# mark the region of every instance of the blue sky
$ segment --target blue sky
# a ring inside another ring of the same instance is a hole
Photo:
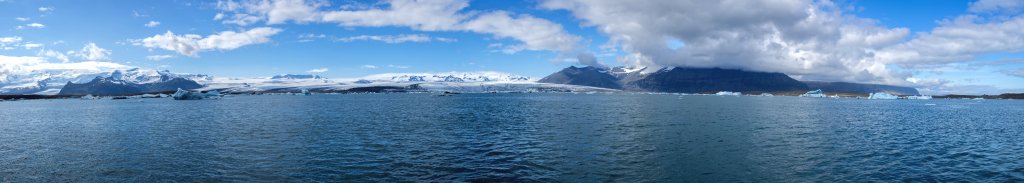
[[[835,1],[778,0],[750,1],[736,5],[702,1],[649,1],[626,5],[621,1],[533,0],[523,1],[467,1],[461,0],[415,1],[316,1],[312,0],[236,1],[64,1],[0,0],[0,38],[9,38],[0,55],[15,57],[42,57],[52,62],[77,62],[93,60],[138,67],[233,77],[250,77],[312,72],[329,77],[355,77],[378,73],[397,72],[500,71],[539,78],[571,65],[581,65],[577,55],[595,55],[598,62],[586,65],[666,67],[670,66],[721,67],[786,73],[803,80],[829,80],[914,86],[931,93],[967,92],[996,93],[1024,88],[1023,62],[1012,60],[1023,58],[1024,43],[1008,42],[1024,34],[1021,30],[1011,30],[1022,19],[1020,2],[1001,0],[970,1],[884,0]],[[1007,40],[994,40],[928,50],[919,48],[985,38],[985,26],[1002,27]],[[433,7],[454,9],[454,14],[443,11],[400,11],[402,3],[415,8]],[[983,32],[972,37],[933,31],[937,29]],[[226,32],[237,34],[260,34],[217,40],[202,40]],[[743,44],[754,43],[749,49],[710,45],[713,43]],[[847,38],[859,32],[871,36],[850,44]],[[782,47],[758,45],[765,40],[781,43]],[[253,18],[251,22],[236,23],[246,16]],[[813,29],[798,24],[813,23]],[[740,39],[725,33],[740,33]],[[187,40],[169,40],[156,38],[178,38]],[[92,42],[98,49],[87,49]],[[1005,64],[983,64],[1001,61]],[[442,22],[450,17],[454,22]],[[778,40],[771,35],[783,35]]]

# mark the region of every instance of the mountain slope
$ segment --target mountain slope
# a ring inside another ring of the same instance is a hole
[[[566,84],[608,88],[621,89],[632,91],[666,92],[685,93],[698,93],[724,91],[749,92],[773,92],[796,91],[805,91],[809,88],[804,84],[781,73],[773,73],[755,72],[727,69],[680,68],[680,67],[665,68],[652,73],[642,73],[646,68],[635,69],[617,68],[608,69],[592,67],[569,67],[546,77],[538,81],[544,83]]]
[[[552,74],[539,80],[538,82],[545,83],[564,84],[596,87],[616,89],[620,89],[623,87],[619,82],[619,78],[612,75],[606,69],[594,67],[582,67],[580,68],[571,66],[558,72]]]
[[[756,72],[728,69],[710,68],[712,69],[698,68],[682,68],[677,67],[662,69],[656,72],[648,74],[641,79],[625,83],[626,90],[683,93],[698,93],[724,91],[743,92],[747,93],[770,92],[806,91],[809,88],[804,84],[781,73]]]

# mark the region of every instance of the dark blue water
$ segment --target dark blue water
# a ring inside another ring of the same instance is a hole
[[[276,182],[333,181],[445,181],[673,182],[686,181],[711,182],[959,181],[995,182],[1024,180],[1024,101],[929,100],[925,101],[829,99],[786,97],[743,97],[601,94],[465,94],[442,98],[427,94],[358,94],[352,95],[282,96],[236,96],[220,100],[180,101],[165,99],[99,100],[45,100],[0,102],[0,182],[17,181],[41,182],[262,181]]]

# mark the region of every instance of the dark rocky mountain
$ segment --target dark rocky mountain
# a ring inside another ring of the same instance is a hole
[[[916,89],[909,87],[841,82],[824,82],[810,81],[804,82],[798,81],[782,73],[757,72],[731,69],[709,68],[691,68],[675,67],[665,68],[652,72],[642,72],[647,68],[635,69],[630,69],[619,67],[609,69],[594,67],[576,67],[572,66],[543,78],[539,82],[545,83],[566,84],[618,89],[629,91],[667,92],[678,93],[702,93],[722,91],[728,91],[750,93],[754,94],[762,92],[776,93],[780,92],[803,93],[810,90],[821,89],[825,92],[832,93],[867,94],[877,92],[886,92],[898,95],[920,95]]]
[[[620,79],[610,74],[607,69],[594,67],[579,67],[571,66],[558,72],[552,74],[539,80],[538,82],[545,83],[565,84],[587,86],[616,89],[622,89],[622,86],[619,82]]]
[[[181,78],[171,78],[157,82],[147,83],[135,83],[117,79],[114,77],[98,77],[89,82],[80,84],[68,82],[57,95],[95,95],[100,96],[121,95],[145,93],[175,91],[179,88],[184,89],[196,89],[204,86],[192,80]]]
[[[642,69],[629,70],[622,68],[607,69],[594,67],[569,67],[546,77],[538,82],[546,83],[567,84],[619,89],[630,91],[640,91],[686,93],[698,93],[728,91],[753,93],[760,92],[774,92],[807,91],[808,87],[803,83],[793,79],[786,75],[781,73],[754,72],[730,69],[706,68],[684,68],[676,67],[662,69],[652,73],[641,74]]]
[[[624,83],[625,88],[628,90],[662,92],[683,93],[698,93],[724,91],[728,91],[750,93],[773,92],[807,91],[808,87],[803,83],[791,78],[785,74],[779,73],[756,72],[730,69],[708,68],[687,68],[676,67],[672,68],[666,68],[646,75],[637,80]]]
[[[820,89],[825,92],[830,93],[844,93],[861,94],[881,92],[885,92],[896,95],[920,95],[918,91],[915,88],[907,87],[872,84],[865,84],[842,82],[832,82],[810,81],[803,81],[812,89]]]

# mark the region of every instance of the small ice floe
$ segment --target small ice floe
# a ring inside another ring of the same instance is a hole
[[[907,99],[916,100],[928,100],[932,99],[932,96],[924,95],[920,95],[922,96],[908,96]]]
[[[924,104],[927,106],[934,106],[937,104],[927,103],[929,104]]]
[[[821,89],[816,89],[818,90],[809,91],[804,94],[801,94],[800,97],[805,97],[818,98],[822,98],[827,97]]]
[[[889,100],[898,99],[898,96],[883,92],[878,92],[876,93],[871,93],[868,98],[869,99],[880,99]]]
[[[738,96],[742,94],[741,92],[735,92],[725,91],[721,91],[717,93],[714,95],[725,96]]]
[[[101,97],[94,96],[90,94],[87,95],[80,98],[84,100],[94,100],[101,99]]]
[[[185,90],[179,88],[172,96],[174,100],[192,100],[213,99],[217,99],[221,97],[220,93],[216,91],[210,91],[206,93],[196,92]]]
[[[764,93],[760,94],[760,96],[775,96],[773,94],[769,93]]]

